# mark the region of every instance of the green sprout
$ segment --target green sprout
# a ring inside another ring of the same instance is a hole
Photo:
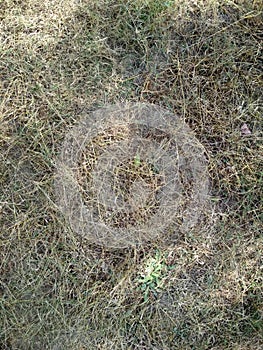
[[[140,273],[140,277],[137,281],[139,285],[138,289],[144,293],[144,302],[147,302],[149,298],[149,294],[151,293],[155,296],[157,296],[157,293],[161,291],[163,287],[164,282],[164,278],[166,274],[169,269],[173,268],[173,266],[168,267],[165,261],[164,257],[159,250],[156,250],[155,256],[149,258],[146,262],[144,271]]]
[[[134,158],[134,163],[135,167],[139,167],[141,163],[140,155],[138,154],[136,154]]]

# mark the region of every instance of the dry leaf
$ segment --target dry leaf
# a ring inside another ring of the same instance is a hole
[[[242,136],[246,136],[251,135],[251,131],[246,123],[244,123],[241,127],[241,134]]]

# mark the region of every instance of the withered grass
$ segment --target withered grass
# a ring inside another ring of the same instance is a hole
[[[237,0],[177,1],[146,0],[126,1],[122,0],[74,1],[1,0],[0,7],[0,217],[0,349],[128,349],[167,350],[173,349],[254,350],[262,348],[262,184],[262,1]],[[158,242],[140,249],[131,249],[108,251],[75,236],[56,207],[53,189],[55,161],[66,132],[83,114],[102,106],[123,101],[138,101],[158,104],[180,115],[188,124],[207,151],[211,181],[211,199],[215,208],[204,214],[204,221],[195,231],[180,237],[172,247]],[[162,251],[160,278],[163,286],[158,292],[153,284],[146,299],[139,281],[151,256],[156,257],[156,251]],[[241,128],[245,122],[251,135],[242,135]]]

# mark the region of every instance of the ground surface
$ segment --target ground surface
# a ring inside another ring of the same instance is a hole
[[[262,332],[262,226],[262,5],[261,1],[204,0],[200,1],[123,0],[75,1],[1,0],[0,5],[0,220],[0,349],[139,349],[144,350],[193,349],[261,349],[263,345]],[[179,114],[188,124],[207,150],[213,209],[206,213],[200,227],[180,237],[174,245],[167,246],[157,242],[143,248],[108,251],[79,238],[73,233],[56,207],[53,188],[55,160],[68,127],[74,124],[82,114],[104,105],[125,101],[153,102]]]

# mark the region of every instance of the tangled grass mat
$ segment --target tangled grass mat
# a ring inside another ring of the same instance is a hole
[[[131,103],[112,106],[100,109],[87,115],[66,135],[57,164],[57,175],[55,183],[58,205],[68,220],[73,231],[87,238],[92,242],[111,248],[121,248],[143,244],[158,238],[170,240],[179,232],[187,231],[196,225],[207,199],[209,186],[206,164],[205,150],[182,119],[157,105],[138,103]]]

